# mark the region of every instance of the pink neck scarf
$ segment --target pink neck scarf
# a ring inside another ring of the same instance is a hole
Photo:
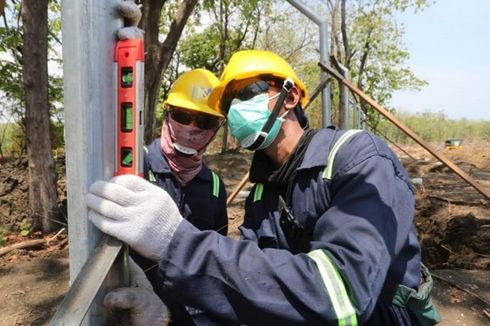
[[[202,168],[202,158],[207,146],[215,135],[217,130],[203,130],[192,125],[184,125],[175,121],[168,116],[162,125],[161,136],[161,149],[168,161],[171,170],[182,185],[186,185],[190,181],[199,173]],[[173,145],[175,142],[183,146],[197,150],[197,154],[191,156],[182,154],[175,149]]]

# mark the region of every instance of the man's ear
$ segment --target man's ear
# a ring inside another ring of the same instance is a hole
[[[285,108],[288,110],[294,109],[298,104],[300,100],[300,94],[296,86],[294,86],[291,90],[286,97],[285,102]]]

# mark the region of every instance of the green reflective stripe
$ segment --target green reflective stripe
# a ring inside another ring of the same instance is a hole
[[[360,130],[352,129],[345,132],[336,142],[333,147],[328,156],[327,163],[327,165],[323,173],[322,177],[325,179],[331,179],[333,170],[333,163],[337,152],[343,144],[344,143],[357,133],[362,132],[362,130]]]
[[[154,174],[150,169],[148,172],[149,181],[152,182],[156,182],[156,178]]]
[[[220,184],[218,175],[213,171],[210,172],[212,172],[213,182],[213,197],[214,195],[217,199],[219,196],[219,190]]]
[[[262,199],[261,198],[263,193],[263,184],[261,183],[257,183],[259,184],[256,184],[254,195],[253,202],[255,202]]]
[[[154,174],[151,170],[148,170],[148,178],[150,182],[156,182],[156,178]],[[148,148],[145,146],[143,146],[144,151],[145,155],[148,155]]]
[[[308,256],[313,259],[317,266],[327,291],[327,293],[331,301],[336,314],[339,326],[357,325],[357,319],[355,310],[347,294],[344,282],[334,264],[328,255],[322,249],[318,249],[308,253]]]

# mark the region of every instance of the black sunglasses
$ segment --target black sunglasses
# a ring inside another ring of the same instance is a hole
[[[182,110],[172,109],[167,111],[171,118],[177,122],[184,125],[188,125],[195,121],[196,126],[201,129],[205,130],[216,129],[220,126],[222,120],[209,115],[199,114],[193,114]]]
[[[269,88],[269,82],[263,80],[259,80],[235,92],[230,92],[224,95],[221,101],[221,106],[226,115],[230,108],[233,99],[238,99],[242,101],[245,101],[250,99],[257,95],[262,94],[268,92]]]

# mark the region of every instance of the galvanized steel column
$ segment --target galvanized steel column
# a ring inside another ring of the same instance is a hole
[[[320,62],[327,65],[329,64],[328,43],[328,24],[326,20],[324,20],[319,23],[320,50]],[[323,119],[323,127],[331,126],[331,117],[330,106],[331,108],[330,99],[330,87],[328,84],[322,91],[322,97]],[[322,71],[321,74],[321,81],[325,80],[328,76],[326,72]]]
[[[66,147],[66,165],[68,200],[68,214],[70,269],[70,284],[74,280],[94,248],[99,242],[101,233],[87,220],[87,208],[85,204],[85,196],[91,183],[99,179],[108,179],[114,174],[115,132],[115,92],[113,78],[113,55],[116,38],[114,33],[123,25],[115,9],[119,0],[64,0],[62,4],[63,76],[64,82],[65,135]],[[106,320],[101,305],[101,298],[97,298],[85,320],[85,324],[100,325]],[[118,270],[109,273],[108,279],[118,279]]]

